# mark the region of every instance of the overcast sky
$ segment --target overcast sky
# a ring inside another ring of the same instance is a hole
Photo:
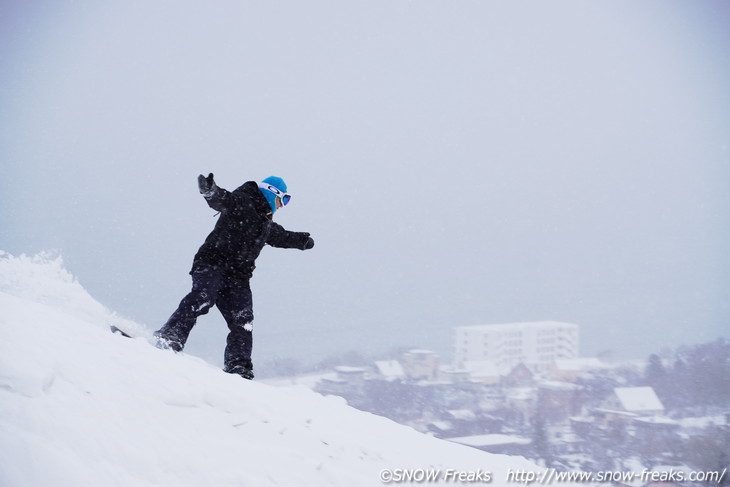
[[[729,321],[730,159],[730,4],[722,0],[689,1],[284,1],[30,2],[2,0],[0,10],[0,249],[16,254],[55,250],[90,293],[114,311],[158,329],[190,288],[189,270],[193,255],[216,221],[196,187],[197,174],[213,172],[219,185],[231,190],[248,180],[277,175],[286,179],[294,199],[275,219],[289,229],[311,232],[317,244],[311,252],[265,248],[254,277],[255,363],[287,356],[310,362],[351,349],[377,354],[398,346],[430,347],[450,359],[454,326],[538,320],[568,321],[581,325],[581,355],[588,356],[610,350],[621,356],[644,357],[663,348],[708,341],[727,333]],[[220,364],[227,328],[215,309],[194,330],[187,350]]]

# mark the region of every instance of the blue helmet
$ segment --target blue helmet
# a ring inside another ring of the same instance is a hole
[[[282,178],[275,176],[271,176],[266,178],[259,183],[259,188],[269,204],[272,210],[272,214],[276,212],[277,209],[276,202],[277,197],[281,198],[281,204],[286,205],[289,201],[291,197],[287,192],[287,186],[285,182]]]

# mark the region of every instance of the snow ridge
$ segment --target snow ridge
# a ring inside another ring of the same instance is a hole
[[[340,398],[324,397],[302,387],[275,387],[229,375],[195,357],[155,349],[144,339],[128,339],[110,333],[107,326],[111,313],[93,299],[63,267],[60,258],[13,256],[0,252],[0,389],[0,485],[17,487],[44,486],[241,486],[379,486],[381,470],[411,468],[493,472],[492,486],[506,484],[507,470],[537,468],[522,458],[491,455],[470,448],[425,436],[388,420],[350,408]]]
[[[73,275],[64,268],[63,259],[59,256],[49,252],[43,252],[34,256],[21,255],[16,257],[0,250],[0,292],[33,302],[47,305],[59,311],[98,325],[107,327],[109,323],[115,323],[138,335],[148,336],[149,332],[143,327],[112,312],[94,299],[81,285]]]

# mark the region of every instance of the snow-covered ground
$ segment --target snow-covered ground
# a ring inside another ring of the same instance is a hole
[[[227,374],[195,357],[155,349],[143,338],[129,339],[110,333],[108,323],[113,321],[136,333],[149,333],[140,326],[115,316],[90,296],[57,259],[46,257],[16,257],[0,252],[0,481],[3,487],[196,486],[382,486],[381,475],[409,475],[397,469],[440,470],[438,484],[460,484],[446,471],[463,472],[472,483],[481,483],[487,471],[493,485],[506,485],[508,469],[540,470],[523,458],[487,454],[471,448],[428,437],[392,421],[353,409],[338,398],[321,396],[302,386],[277,387]]]

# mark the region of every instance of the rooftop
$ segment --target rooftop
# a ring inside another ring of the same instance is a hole
[[[608,366],[597,358],[576,358],[574,359],[561,359],[555,360],[555,369],[562,371],[581,371],[589,369],[598,369],[605,368]]]
[[[652,387],[621,387],[613,389],[622,406],[626,411],[633,412],[643,412],[664,410],[664,406],[656,395]]]
[[[406,376],[403,369],[399,361],[395,360],[384,360],[382,361],[376,361],[375,365],[379,373],[384,376],[388,378],[398,378]]]
[[[539,321],[537,322],[521,322],[497,324],[489,324],[465,326],[458,327],[458,329],[467,330],[492,331],[518,331],[544,329],[553,329],[557,327],[578,329],[578,325],[570,323],[554,321]]]

